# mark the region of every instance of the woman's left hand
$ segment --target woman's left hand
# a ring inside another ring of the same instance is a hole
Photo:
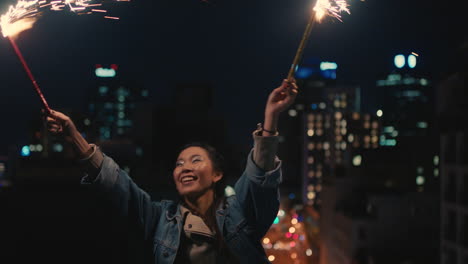
[[[296,97],[298,92],[298,88],[296,84],[294,79],[290,80],[284,79],[280,87],[273,90],[270,94],[268,98],[265,110],[265,119],[263,125],[264,133],[261,135],[273,135],[276,133],[279,116],[279,114],[288,108],[294,101]]]
[[[294,79],[290,80],[284,79],[281,85],[277,88],[272,91],[269,96],[267,102],[265,110],[265,114],[266,116],[270,115],[277,116],[282,112],[288,108],[294,101],[296,97],[298,92],[298,88]]]

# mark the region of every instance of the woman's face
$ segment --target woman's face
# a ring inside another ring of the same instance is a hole
[[[190,147],[183,150],[178,156],[173,174],[175,184],[178,191],[181,196],[201,196],[208,190],[212,188],[213,184],[222,178],[223,174],[215,171],[212,163],[206,150],[200,147]]]

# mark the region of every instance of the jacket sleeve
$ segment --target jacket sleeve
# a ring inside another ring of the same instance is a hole
[[[82,179],[81,183],[87,185],[93,188],[108,199],[112,205],[118,212],[121,215],[137,222],[143,230],[145,238],[150,238],[150,234],[152,234],[159,218],[161,214],[161,207],[160,203],[150,201],[151,197],[132,180],[125,171],[121,169],[113,159],[103,154],[102,163],[96,177],[91,177],[87,175]]]
[[[277,215],[279,208],[280,197],[279,192],[279,185],[282,181],[281,162],[273,153],[274,165],[271,170],[265,170],[258,166],[254,160],[254,156],[258,151],[257,147],[261,147],[264,149],[273,149],[265,146],[259,146],[259,144],[270,144],[264,141],[260,143],[254,134],[255,145],[248,156],[246,167],[242,175],[236,183],[235,188],[236,198],[244,212],[248,224],[255,230],[258,237],[261,238],[267,232]],[[259,160],[258,155],[255,160]],[[267,156],[272,154],[268,152]]]

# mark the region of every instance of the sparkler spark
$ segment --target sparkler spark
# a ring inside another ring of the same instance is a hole
[[[297,67],[300,61],[307,42],[310,36],[310,33],[316,21],[319,22],[327,15],[333,17],[342,22],[341,17],[341,13],[344,12],[351,14],[348,8],[349,6],[346,0],[317,0],[316,4],[313,9],[313,12],[310,18],[302,37],[301,41],[297,50],[288,74],[287,80],[291,80],[293,77]]]
[[[98,6],[102,6],[102,0],[39,0],[19,0],[15,6],[10,6],[7,12],[0,17],[0,27],[4,37],[13,37],[26,30],[31,28],[40,16],[46,11],[59,11],[68,10],[79,15],[95,13],[105,13],[108,11],[100,9],[91,9]],[[130,0],[110,0],[108,2],[127,2]],[[116,16],[111,18],[118,19]]]
[[[101,1],[95,0],[28,0],[18,0],[16,6],[10,6],[8,10],[5,14],[0,16],[0,30],[5,38],[9,40],[22,65],[33,85],[35,90],[39,97],[46,112],[50,113],[51,110],[44,96],[31,71],[19,49],[14,39],[15,36],[24,31],[31,28],[40,16],[47,10],[56,11],[62,11],[68,8],[72,12],[79,15],[90,14],[95,12],[102,13],[107,13],[107,10],[97,9],[88,9],[98,6],[102,6]],[[117,17],[106,16],[103,18],[114,19],[120,19]],[[120,2],[121,0],[107,0]],[[126,2],[130,0],[122,0]]]
[[[314,8],[312,9],[315,11],[316,15],[316,19],[320,22],[323,17],[327,15],[328,15],[337,19],[341,22],[341,13],[344,12],[350,14],[349,7],[348,3],[344,0],[317,0],[317,2]]]

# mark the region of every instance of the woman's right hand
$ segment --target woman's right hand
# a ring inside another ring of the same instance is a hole
[[[46,119],[47,129],[51,134],[61,136],[66,140],[70,142],[74,141],[70,138],[77,134],[79,134],[73,121],[66,115],[60,112],[51,109],[50,113],[46,113]]]
[[[92,148],[86,140],[77,129],[71,118],[64,114],[55,110],[51,110],[50,113],[46,113],[46,119],[47,129],[51,134],[59,136],[72,145],[76,158],[81,159],[87,157],[93,152]]]

